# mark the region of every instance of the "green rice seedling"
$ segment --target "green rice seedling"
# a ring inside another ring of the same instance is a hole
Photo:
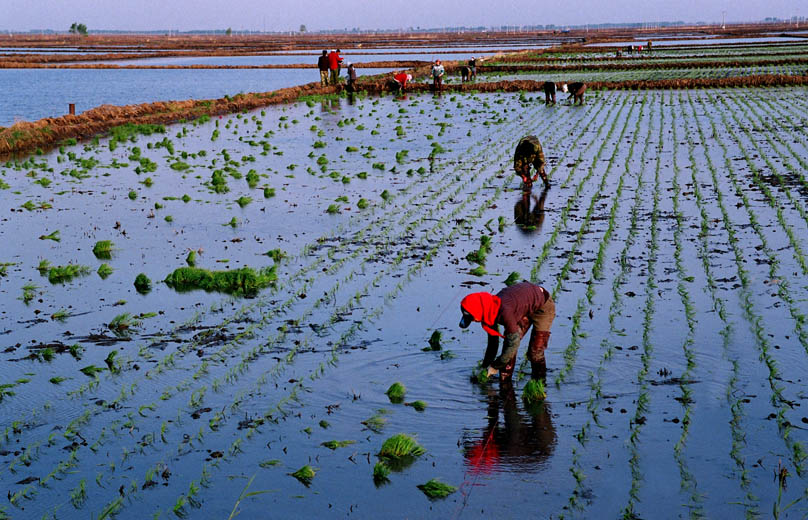
[[[416,400],[416,401],[405,403],[406,406],[409,406],[420,412],[424,411],[426,409],[427,405],[425,402],[420,400]]]
[[[333,440],[321,443],[321,445],[328,448],[332,450],[336,450],[338,448],[345,447],[356,443],[352,440],[339,441]]]
[[[307,487],[310,485],[316,473],[314,469],[308,465],[305,465],[298,470],[292,473],[289,473],[289,475],[294,477]]]
[[[53,384],[57,384],[57,385],[66,380],[70,378],[68,378],[59,376],[56,376],[49,379],[49,382]]]
[[[531,406],[543,402],[547,395],[542,380],[538,379],[530,379],[526,384],[523,390],[522,398],[526,405]]]
[[[239,222],[235,216],[233,217],[232,217],[230,221],[222,225],[226,226],[229,226],[233,228],[235,228],[238,226]]]
[[[424,484],[416,486],[431,500],[442,498],[445,498],[456,491],[457,488],[441,482],[436,479],[431,479]]]
[[[519,282],[522,278],[522,277],[519,272],[513,271],[515,272],[511,272],[509,276],[504,280],[504,284],[507,286],[511,286]]]
[[[80,344],[74,344],[69,347],[68,346],[68,350],[72,357],[73,357],[77,360],[81,358],[81,356],[83,349]]]
[[[340,207],[336,204],[330,204],[326,210],[326,213],[331,214],[336,214],[340,212]]]
[[[129,199],[134,201],[135,200],[138,198],[138,195],[136,191],[134,190],[130,190],[128,193],[128,197]]]
[[[470,379],[472,382],[484,385],[489,382],[488,370],[482,366],[482,360],[476,364],[478,365],[473,369]]]
[[[173,216],[169,215],[166,215],[164,218],[165,222],[169,223],[173,222]]]
[[[481,276],[483,276],[487,274],[486,268],[480,265],[473,269],[469,271],[472,275],[480,277]]]
[[[287,257],[286,253],[280,249],[276,248],[277,249],[268,250],[267,252],[263,253],[270,258],[276,263],[280,262]]]
[[[106,369],[99,367],[94,366],[96,365],[89,365],[80,369],[80,371],[84,374],[89,377],[96,377],[98,373],[102,372]]]
[[[10,390],[10,388],[14,388],[15,384],[9,383],[0,384],[0,401],[1,403],[4,397],[11,397],[15,395],[14,391]]]
[[[103,279],[105,279],[113,273],[113,269],[110,265],[106,263],[102,263],[99,267],[97,271],[98,276]]]
[[[257,186],[260,180],[260,177],[255,170],[250,170],[245,177],[248,184],[249,188],[253,189]]]
[[[118,315],[108,324],[108,328],[117,336],[122,337],[128,336],[130,332],[140,326],[142,322],[136,319],[129,313],[123,313]]]
[[[108,240],[101,240],[96,243],[93,248],[93,254],[99,259],[110,259],[112,255],[113,245],[112,241]]]
[[[227,193],[229,190],[227,183],[222,170],[214,170],[211,177],[210,185],[212,190],[216,193]]]
[[[434,330],[429,339],[429,346],[431,350],[436,351],[441,349],[441,345],[442,333],[438,330]]]
[[[147,177],[140,183],[147,187],[149,187],[153,186],[154,182],[152,178],[151,177]]]
[[[383,430],[387,423],[387,418],[383,415],[386,415],[387,411],[382,409],[368,419],[362,422],[362,424],[375,433],[379,433]]]
[[[181,200],[185,203],[189,203],[192,199],[189,195],[185,194],[181,197]]]
[[[281,461],[277,459],[269,459],[271,460],[266,460],[259,463],[259,467],[264,468],[268,468],[276,466],[281,464]]]
[[[136,277],[134,283],[135,288],[137,292],[143,294],[147,293],[151,290],[152,286],[152,282],[145,273],[139,273]]]
[[[449,350],[443,350],[440,355],[440,359],[443,360],[447,360],[452,359],[456,357],[456,355],[453,351]]]
[[[237,199],[236,198],[236,203],[242,208],[243,208],[247,205],[252,202],[252,198],[250,197],[242,196]]]
[[[367,208],[369,204],[366,198],[360,198],[357,204],[358,209],[365,209]]]
[[[62,308],[55,312],[51,315],[51,319],[57,321],[65,321],[70,315],[66,309]]]
[[[416,442],[414,438],[406,434],[401,433],[388,438],[383,444],[377,456],[393,469],[402,469],[414,461],[414,459],[425,453],[425,450]]]
[[[319,425],[321,428],[326,429],[330,427],[331,426],[329,422],[325,420],[321,420],[319,423]]]
[[[376,463],[373,469],[373,478],[375,486],[379,486],[389,482],[389,477],[391,470],[389,466],[385,462],[381,461]]]
[[[395,382],[388,388],[389,389],[385,392],[391,402],[397,404],[403,402],[406,392],[406,388],[401,382]]]
[[[220,292],[238,295],[253,295],[277,281],[277,265],[257,270],[247,267],[234,270],[220,271],[214,271],[193,267],[182,267],[177,269],[163,280],[168,286],[180,292],[200,289],[210,292]]]
[[[275,189],[270,187],[265,187],[263,192],[264,194],[264,198],[270,198],[275,196]]]
[[[185,171],[191,168],[191,166],[185,162],[181,161],[182,160],[178,160],[176,161],[170,165],[170,168],[176,171]]]
[[[388,190],[384,189],[380,196],[383,200],[388,201],[392,196],[388,191]]]
[[[70,501],[74,508],[78,509],[82,507],[87,498],[86,483],[85,479],[82,479],[75,488],[71,491],[70,496]]]
[[[46,235],[43,235],[39,236],[40,241],[41,240],[52,240],[56,242],[60,242],[60,230],[56,230],[51,233]]]
[[[368,175],[369,174],[365,171],[361,172],[359,172],[356,176],[361,179],[367,179]]]
[[[191,250],[186,257],[186,263],[191,267],[195,267],[196,263],[196,259],[197,253],[195,250]]]
[[[57,266],[51,267],[48,271],[48,279],[50,283],[55,284],[63,283],[71,281],[73,278],[86,275],[90,272],[90,268],[87,266],[76,264],[68,264],[64,266]]]
[[[109,352],[108,356],[105,358],[105,362],[107,365],[111,373],[120,373],[120,368],[115,360],[117,356],[117,351],[114,350]]]

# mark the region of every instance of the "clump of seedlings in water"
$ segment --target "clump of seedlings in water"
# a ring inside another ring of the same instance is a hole
[[[403,384],[399,382],[395,382],[390,386],[386,392],[385,392],[391,402],[397,404],[403,402],[406,392],[406,388]]]
[[[298,470],[294,472],[289,474],[297,479],[307,487],[310,485],[316,473],[314,469],[308,465],[305,465]]]
[[[219,271],[210,271],[205,269],[193,267],[180,267],[166,277],[165,282],[168,286],[178,291],[188,291],[200,289],[210,292],[219,292],[240,295],[253,295],[277,281],[277,264],[257,271],[248,267],[233,270]]]
[[[404,466],[410,463],[417,457],[425,453],[424,448],[420,446],[414,438],[406,434],[401,433],[388,438],[383,444],[377,456],[391,467],[399,467]]]
[[[243,208],[247,205],[252,202],[252,198],[244,196],[242,196],[237,199],[236,198],[236,203],[242,208]]]
[[[51,267],[48,271],[48,278],[49,282],[55,284],[68,282],[76,277],[85,275],[90,272],[90,268],[87,266],[76,264],[68,264],[64,266],[57,266]]]
[[[416,486],[429,498],[432,499],[445,498],[456,491],[456,487],[443,483],[436,479],[431,479],[424,484]]]
[[[96,243],[93,248],[93,254],[99,259],[110,259],[112,255],[113,245],[112,241],[108,240],[101,240]]]
[[[271,249],[263,254],[270,258],[276,263],[280,262],[287,257],[286,253],[280,249],[276,248],[277,249]]]
[[[362,422],[362,424],[375,433],[379,433],[383,430],[387,423],[387,418],[385,417],[390,411],[383,409],[379,409],[377,413],[372,416],[368,419]]]
[[[186,257],[186,263],[191,267],[195,267],[196,263],[196,259],[197,253],[195,250],[191,250]]]
[[[145,273],[140,273],[135,277],[134,285],[137,291],[142,294],[148,293],[152,287],[152,282]]]
[[[435,330],[430,337],[429,342],[429,346],[430,350],[437,351],[441,349],[441,341],[442,335],[439,330]]]
[[[108,327],[116,336],[123,337],[128,335],[130,331],[140,326],[142,322],[136,319],[129,313],[123,313],[116,316],[108,325]]]
[[[110,265],[106,263],[102,263],[99,267],[97,271],[97,274],[103,279],[105,279],[113,273],[113,269]]]
[[[482,366],[482,362],[480,361],[473,370],[470,379],[473,383],[477,383],[483,385],[489,383],[488,369]]]
[[[544,385],[541,379],[530,379],[524,387],[522,397],[525,404],[531,406],[543,402],[547,395]]]
[[[374,485],[379,486],[385,484],[389,482],[389,477],[391,470],[389,466],[383,461],[378,461],[375,465],[373,469],[373,475]]]
[[[406,406],[409,406],[415,409],[416,411],[421,412],[425,410],[427,406],[425,402],[420,400],[416,400],[416,401],[405,403]]]
[[[511,272],[509,276],[504,280],[504,284],[507,286],[511,286],[517,283],[519,283],[522,278],[519,272],[513,271],[515,272]]]
[[[39,236],[40,241],[41,240],[52,240],[56,242],[60,242],[60,230],[56,230],[51,233],[46,235],[43,235]]]
[[[339,441],[335,440],[332,440],[321,443],[321,445],[332,450],[336,450],[338,448],[345,447],[356,443],[352,440]]]
[[[22,298],[23,302],[27,305],[32,300],[36,297],[36,293],[38,286],[29,282],[22,287],[23,293]]]

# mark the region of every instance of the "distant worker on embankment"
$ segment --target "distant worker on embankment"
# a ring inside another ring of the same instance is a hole
[[[550,188],[550,183],[545,171],[545,159],[540,141],[536,136],[530,135],[522,138],[516,146],[514,157],[514,169],[521,178],[523,183],[523,188],[527,190],[532,189],[533,182],[540,176],[546,188]],[[535,168],[535,172],[531,178],[530,171],[531,165]]]
[[[318,59],[318,67],[320,74],[320,82],[321,86],[328,86],[329,66],[329,62],[328,53],[326,50],[322,50],[322,55]]]
[[[431,69],[433,80],[433,89],[437,91],[441,90],[442,86],[443,78],[445,71],[445,67],[441,64],[441,60],[437,59]]]
[[[329,62],[329,66],[331,78],[331,85],[337,85],[338,81],[339,72],[340,64],[343,60],[343,58],[339,56],[340,48],[335,50],[328,54]]]
[[[353,63],[348,63],[347,70],[347,90],[350,94],[356,92],[356,85],[357,75],[355,67]]]
[[[466,329],[472,322],[481,322],[482,327],[488,335],[488,343],[482,363],[483,368],[487,368],[489,376],[499,374],[500,382],[509,381],[514,371],[518,348],[522,338],[532,324],[532,328],[528,350],[528,357],[531,363],[531,378],[544,381],[547,371],[545,353],[549,340],[551,326],[555,316],[555,304],[549,292],[541,286],[525,281],[499,291],[496,295],[485,292],[472,293],[463,298],[461,305],[462,317],[459,326]],[[497,358],[500,337],[504,338],[502,354]],[[504,335],[498,331],[501,324],[504,328]]]
[[[567,93],[567,91],[570,95],[567,99],[573,99],[572,103],[573,105],[577,102],[579,105],[583,105],[584,93],[587,88],[586,83],[578,82],[567,84],[563,84],[563,92]]]

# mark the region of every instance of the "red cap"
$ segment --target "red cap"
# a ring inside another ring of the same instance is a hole
[[[501,303],[500,298],[487,292],[478,292],[467,295],[461,302],[461,309],[465,311],[473,317],[475,321],[480,321],[484,330],[490,335],[494,336],[503,337],[494,327],[496,319]]]

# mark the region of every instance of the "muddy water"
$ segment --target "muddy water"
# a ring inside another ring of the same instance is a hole
[[[279,516],[412,517],[618,516],[627,511],[649,519],[662,507],[672,516],[696,511],[711,518],[769,511],[779,499],[772,473],[779,460],[790,473],[779,506],[799,498],[805,485],[795,442],[805,443],[801,408],[806,356],[800,333],[807,288],[799,252],[808,249],[799,163],[808,150],[808,138],[792,110],[803,105],[804,89],[734,91],[606,92],[584,106],[545,108],[538,96],[484,95],[338,100],[285,107],[182,126],[109,149],[108,141],[71,147],[22,165],[2,167],[2,262],[14,262],[0,282],[0,330],[4,348],[0,382],[14,385],[2,401],[2,483],[16,498],[5,510],[14,518],[51,514],[72,519],[116,508],[120,517],[172,516],[174,509],[193,518],[227,517],[235,507],[251,518],[270,510]],[[457,328],[459,298],[474,290],[498,291],[512,270],[547,286],[559,305],[548,352],[548,397],[543,408],[527,410],[520,399],[526,375],[516,378],[512,389],[472,384],[468,376],[484,350],[484,331]],[[247,300],[200,292],[177,294],[158,281],[184,262],[188,249],[202,250],[197,265],[217,269],[273,264],[263,253],[272,247],[286,251],[277,285]],[[554,188],[524,197],[510,171],[513,142],[528,132],[541,136]],[[40,260],[98,266],[91,247],[102,238],[114,240],[113,274],[103,281],[94,272],[64,285],[52,285],[35,270]],[[414,435],[427,452],[377,487],[371,475],[385,438],[401,431]],[[89,341],[90,333],[111,335],[105,324],[119,313],[154,313],[124,341],[107,346]],[[228,175],[229,193],[214,194],[202,183],[226,163],[244,176],[252,168],[262,176],[256,188]],[[61,352],[49,361],[23,358],[33,345],[59,342],[84,346],[81,361]],[[493,238],[484,276],[474,276],[466,257],[485,233]],[[460,489],[445,500],[430,501],[415,487],[435,477]],[[389,402],[384,392],[394,380],[407,385],[406,402],[423,400],[426,410]],[[110,351],[117,351],[116,373],[102,372],[96,380],[77,371],[90,364],[103,367]],[[158,166],[155,172],[136,174],[130,156],[135,145]],[[82,180],[60,174],[92,156],[101,162]],[[287,474],[307,464],[318,470],[308,488]],[[142,271],[156,283],[149,295],[136,294],[131,282]],[[422,351],[434,329],[443,332],[442,351]],[[378,434],[361,423],[380,411],[386,422]],[[28,306],[19,299],[28,281],[41,287]],[[51,202],[52,210],[17,210],[26,200]],[[62,323],[49,318],[62,307],[75,314]],[[332,440],[355,442],[332,451],[320,444]],[[248,491],[267,491],[235,504],[249,483]],[[182,160],[192,167],[182,172],[168,166],[201,150]],[[87,500],[70,502],[84,482]],[[57,229],[59,243],[37,238]],[[175,153],[153,145],[170,138]],[[254,198],[242,209],[234,202],[240,195]],[[262,187],[275,187],[275,197],[263,199]],[[47,188],[33,182],[43,177],[54,180]],[[322,172],[317,157],[330,159]]]

